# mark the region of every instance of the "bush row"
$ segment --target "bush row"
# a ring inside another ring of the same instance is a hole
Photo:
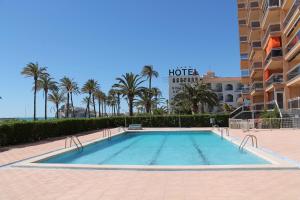
[[[110,128],[123,126],[135,123],[140,124],[144,127],[179,127],[180,125],[183,127],[210,127],[210,118],[215,118],[216,123],[220,126],[228,126],[228,115],[185,115],[177,116],[150,116],[122,117],[92,118],[94,119],[66,119],[42,121],[19,121],[0,124],[0,146],[20,144],[38,141],[48,138],[71,135],[83,132],[106,128]]]

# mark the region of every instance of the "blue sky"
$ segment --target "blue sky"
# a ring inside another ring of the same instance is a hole
[[[142,66],[151,63],[161,76],[153,83],[163,91],[164,97],[168,98],[168,69],[178,66],[195,66],[202,74],[210,69],[215,71],[219,76],[239,76],[239,50],[236,0],[216,1],[186,0],[65,0],[0,0],[0,23],[1,27],[0,38],[0,94],[3,98],[0,102],[0,117],[32,117],[33,107],[32,80],[21,76],[20,71],[28,62],[39,62],[40,65],[48,67],[49,73],[58,80],[65,75],[74,79],[81,85],[90,77],[98,80],[102,90],[107,91],[115,82],[115,78],[127,72],[140,73]],[[43,93],[38,94],[38,116],[43,116]],[[80,105],[83,96],[79,96],[74,98],[76,106]],[[49,115],[54,116],[53,105],[49,104]],[[124,101],[123,110],[127,109]]]

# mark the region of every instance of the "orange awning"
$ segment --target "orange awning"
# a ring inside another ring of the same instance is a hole
[[[268,55],[271,51],[274,47],[275,48],[281,47],[281,38],[279,37],[271,37],[268,42],[266,49],[266,54]]]

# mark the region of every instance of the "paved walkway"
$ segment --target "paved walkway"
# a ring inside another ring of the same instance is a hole
[[[233,199],[261,199],[300,200],[300,170],[248,171],[200,171],[190,172],[184,171],[178,172],[156,171],[114,171],[82,170],[58,169],[37,169],[5,167],[0,168],[0,199],[11,199],[15,200],[22,199],[36,199],[40,200],[47,199],[102,199],[119,200],[134,199],[138,200],[145,199],[172,199],[170,200],[183,199],[189,200],[196,199],[224,199],[228,200]],[[253,132],[258,138],[260,146],[271,150],[279,154],[294,160],[300,161],[300,130],[264,130],[257,132]],[[52,141],[47,141],[30,145],[22,146],[15,146],[8,150],[0,150],[0,165],[2,165],[62,148],[64,145],[64,138]],[[89,141],[103,136],[101,132],[96,132],[80,137],[81,141]],[[241,138],[245,135],[239,130],[231,130],[231,135],[237,138]],[[114,128],[113,133],[118,131]]]

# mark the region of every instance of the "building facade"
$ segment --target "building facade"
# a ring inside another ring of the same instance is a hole
[[[276,106],[282,112],[291,113],[298,112],[300,105],[300,0],[237,0],[238,8],[238,20],[240,40],[240,57],[241,79],[242,83],[248,86],[243,91],[243,98],[250,100],[252,104],[251,111],[258,113],[264,110],[273,110]]]
[[[169,102],[172,102],[173,98],[182,90],[185,84],[194,84],[198,82],[202,82],[207,84],[209,88],[213,90],[218,96],[221,105],[225,103],[235,108],[239,106],[239,100],[241,99],[243,86],[241,83],[241,77],[220,77],[216,76],[214,72],[210,71],[207,74],[200,76],[196,69],[186,68],[178,68],[174,70],[169,70]],[[207,112],[216,112],[220,109],[216,107],[211,110],[206,109]]]

